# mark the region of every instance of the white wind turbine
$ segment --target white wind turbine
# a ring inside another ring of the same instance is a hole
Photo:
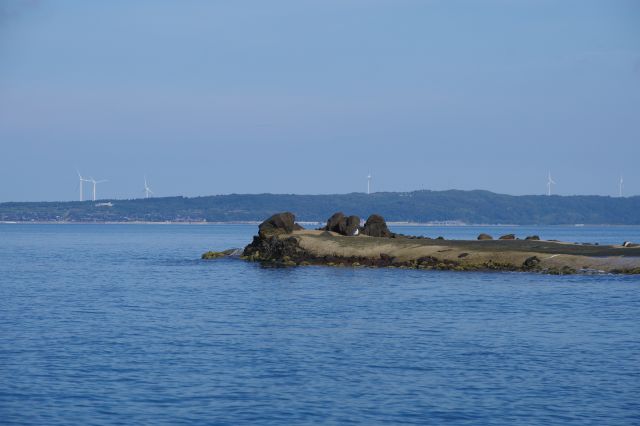
[[[90,182],[90,180],[82,177],[79,171],[77,169],[77,173],[79,178],[79,199],[82,203],[83,199],[83,182]]]
[[[623,178],[624,177],[620,176],[619,185],[619,197],[623,197]]]
[[[548,174],[548,179],[547,184],[548,190],[547,195],[549,196],[551,195],[551,191],[552,185],[555,185],[556,183],[552,178],[550,172],[550,170]]]
[[[370,194],[371,183],[372,177],[370,173],[367,177],[367,194]]]
[[[148,183],[145,175],[144,180],[144,184],[145,198],[150,198],[150,194],[153,194],[153,192],[148,185]]]
[[[96,185],[100,183],[107,182],[107,180],[101,180],[97,181],[93,178],[92,178],[88,181],[92,182],[93,186],[93,201],[96,201]]]

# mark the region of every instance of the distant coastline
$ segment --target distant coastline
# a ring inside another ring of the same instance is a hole
[[[171,197],[142,199],[52,202],[0,202],[0,221],[8,222],[101,223],[246,223],[253,224],[279,211],[290,210],[303,222],[321,222],[335,211],[348,211],[360,216],[375,212],[387,218],[390,223],[405,226],[457,226],[477,224],[505,225],[602,225],[640,225],[640,196],[627,197],[534,195],[514,196],[482,191],[432,191],[422,190],[408,193],[402,192],[359,193],[324,195],[269,194],[235,194],[198,197]]]

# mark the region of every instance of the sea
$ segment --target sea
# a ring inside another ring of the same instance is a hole
[[[269,268],[237,259],[200,260],[201,252],[246,246],[258,229],[254,225],[95,224],[0,224],[0,424],[75,425],[193,425],[404,424],[496,425],[640,425],[640,276],[598,275],[551,276],[531,273],[467,272],[325,267]],[[474,238],[482,231],[496,236],[513,232],[519,237],[536,234],[545,239],[608,244],[640,240],[640,227],[605,226],[527,227],[456,226],[395,226],[394,232],[452,239]]]

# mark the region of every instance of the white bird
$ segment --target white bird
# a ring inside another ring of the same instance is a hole
[[[145,198],[150,198],[150,194],[153,194],[153,192],[148,185],[148,183],[145,175],[144,180],[144,184]]]
[[[371,182],[372,177],[370,173],[367,177],[367,194],[370,194],[370,190]]]
[[[547,195],[550,196],[551,194],[551,189],[552,185],[555,185],[556,183],[552,178],[550,172],[550,170],[548,174],[548,179],[547,184],[548,190]]]

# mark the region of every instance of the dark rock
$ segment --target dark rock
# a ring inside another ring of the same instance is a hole
[[[367,220],[363,228],[362,234],[374,237],[385,237],[390,238],[393,234],[389,230],[383,217],[379,215],[373,214]]]
[[[344,229],[344,233],[342,233],[342,235],[351,236],[358,235],[359,231],[360,219],[358,216],[353,215],[346,218]]]
[[[540,262],[539,258],[535,256],[534,256],[527,258],[523,263],[523,268],[526,269],[532,269],[538,266]]]
[[[470,253],[462,252],[464,253],[460,253],[458,256],[458,258],[463,258],[468,256],[469,254]]]
[[[359,231],[360,219],[358,216],[351,216],[347,217],[341,212],[337,212],[329,218],[326,225],[325,230],[338,233],[347,236],[351,236],[358,235]]]
[[[240,253],[240,249],[229,249],[219,252],[213,251],[209,251],[207,252],[202,254],[201,259],[209,260],[214,259],[216,259],[224,257],[228,257],[232,256],[237,255]]]
[[[445,238],[441,236],[439,236],[435,239],[438,240],[445,240]]]
[[[499,237],[500,240],[515,240],[515,235],[513,234],[506,234]]]
[[[393,265],[393,258],[387,254],[384,253],[380,253],[380,258],[378,262],[378,266],[383,266],[381,267],[389,266]]]
[[[491,235],[484,233],[482,233],[478,235],[477,240],[493,240],[493,237]]]
[[[539,241],[540,239],[541,238],[537,235],[531,235],[533,236],[528,236],[524,239],[527,240],[534,240]]]
[[[294,259],[304,259],[309,256],[304,250],[300,248],[298,241],[295,237],[281,238],[274,236],[262,237],[258,236],[254,236],[252,243],[244,248],[243,256],[252,260],[267,261],[265,260],[277,261],[281,261],[288,257],[287,260]]]
[[[295,223],[295,217],[293,213],[287,212],[275,214],[263,222],[259,226],[259,235],[263,238],[274,235],[286,233],[290,233],[295,230],[304,229]]]
[[[328,219],[326,227],[324,229],[328,231],[335,232],[339,232],[341,224],[346,222],[346,218],[343,212],[338,212],[336,213],[335,213]]]

